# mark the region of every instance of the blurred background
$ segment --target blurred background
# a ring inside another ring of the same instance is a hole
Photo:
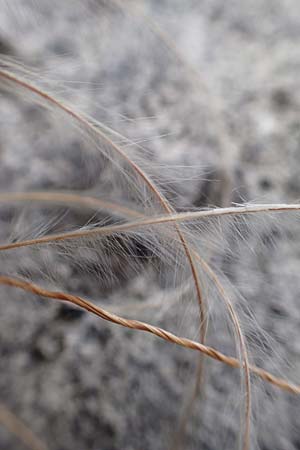
[[[97,126],[145,168],[178,211],[248,202],[271,203],[296,203],[300,196],[300,3],[296,0],[220,1],[136,0],[38,0],[0,0],[0,35],[1,69],[9,68],[102,124]],[[176,432],[194,385],[197,355],[139,332],[123,329],[68,306],[44,300],[24,292],[0,286],[0,449],[99,450],[175,449]],[[264,217],[243,222],[215,224],[213,230],[196,231],[204,253],[211,255],[235,301],[251,354],[251,362],[297,383],[300,375],[300,283],[299,216]],[[117,170],[95,151],[95,141],[64,115],[45,106],[40,98],[0,82],[0,193],[43,191],[81,193],[127,205],[135,198],[134,188],[129,192]],[[117,313],[154,323],[185,337],[197,338],[194,299],[185,293],[179,295],[177,281],[165,281],[160,265],[147,263],[148,250],[141,240],[132,241],[100,262],[97,253],[88,248],[40,248],[0,253],[0,273],[24,277],[92,299]],[[211,450],[237,448],[241,430],[239,372],[214,361],[205,361],[205,376],[200,395],[189,418],[180,448]],[[300,399],[253,378],[253,427],[250,449],[300,450]],[[46,205],[4,201],[0,196],[0,236],[3,243],[76,228],[91,223],[114,223],[114,214],[63,205],[50,210]],[[228,328],[223,307],[211,300],[208,343],[232,356],[236,352],[232,333]],[[208,300],[216,295],[209,281],[204,290]],[[127,265],[126,254],[135,257],[138,264]],[[147,206],[140,199],[139,208]]]

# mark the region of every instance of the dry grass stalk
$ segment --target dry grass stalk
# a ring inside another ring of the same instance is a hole
[[[213,348],[187,338],[181,337],[159,327],[154,326],[150,324],[136,320],[127,319],[110,312],[78,296],[58,291],[52,291],[45,289],[34,283],[13,277],[0,275],[0,284],[21,289],[39,296],[60,301],[66,301],[75,305],[105,320],[127,328],[146,332],[154,335],[164,340],[188,349],[195,350],[213,359],[223,363],[233,368],[242,368],[238,359],[225,355]],[[291,383],[283,379],[276,377],[267,371],[255,366],[249,365],[251,373],[272,384],[288,392],[299,395],[300,393],[300,386]]]
[[[6,429],[17,437],[28,449],[33,450],[47,450],[46,446],[33,432],[27,425],[10,410],[4,405],[0,403],[0,422],[4,425]]]

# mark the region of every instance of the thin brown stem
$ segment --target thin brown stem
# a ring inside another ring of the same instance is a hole
[[[51,291],[41,287],[35,283],[4,275],[0,275],[0,284],[22,289],[23,290],[43,297],[61,301],[67,301],[105,320],[127,328],[146,332],[154,335],[164,340],[182,347],[197,351],[206,356],[235,368],[242,368],[243,364],[237,359],[233,357],[225,355],[212,347],[207,346],[187,338],[181,337],[159,327],[143,322],[136,320],[124,318],[96,305],[89,301],[77,296],[59,291]],[[266,381],[290,393],[300,395],[300,386],[291,383],[283,379],[276,377],[265,370],[250,364],[249,368],[251,372]]]
[[[3,404],[0,404],[0,421],[5,428],[11,433],[15,435],[28,449],[33,450],[47,450],[46,446],[33,432],[25,423]]]
[[[103,235],[110,235],[114,233],[120,233],[132,231],[143,227],[168,223],[178,223],[199,220],[204,220],[210,218],[226,216],[249,215],[259,213],[280,213],[285,212],[300,211],[300,204],[266,204],[264,205],[253,205],[228,208],[218,208],[209,210],[179,213],[173,213],[169,215],[160,216],[138,220],[118,225],[98,227],[77,231],[48,235],[38,238],[0,245],[0,251],[14,249],[29,246],[48,244],[49,243],[84,238],[90,238]]]
[[[245,429],[244,450],[248,450],[250,441],[251,412],[251,392],[250,369],[247,347],[245,341],[242,330],[240,326],[238,318],[232,303],[230,299],[227,295],[223,287],[216,274],[205,260],[197,253],[195,253],[195,257],[200,263],[202,267],[208,275],[213,281],[221,297],[224,301],[235,329],[239,341],[245,375],[246,399],[245,409],[246,423]]]
[[[133,210],[122,205],[96,198],[96,197],[86,195],[76,194],[70,192],[58,191],[32,191],[30,192],[16,192],[0,193],[0,203],[7,203],[34,202],[56,204],[63,204],[69,206],[70,204],[95,210],[99,210],[100,209],[109,211],[127,217],[141,217],[141,213]]]

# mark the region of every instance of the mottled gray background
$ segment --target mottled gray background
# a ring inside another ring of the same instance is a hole
[[[81,110],[144,147],[150,167],[154,168],[158,181],[167,178],[165,190],[177,208],[227,206],[233,202],[296,202],[300,196],[300,6],[298,0],[120,1],[122,6],[110,1],[0,0],[0,51],[32,69],[31,78],[50,84],[53,91]],[[49,450],[162,450],[170,447],[182,408],[194,382],[196,354],[135,331],[125,330],[67,306],[59,305],[10,288],[0,287],[0,401],[28,425],[41,439]],[[249,231],[243,222],[238,229],[224,224],[227,241],[220,244],[219,254],[215,250],[220,235],[208,234],[201,244],[214,247],[217,268],[225,274],[236,291],[237,308],[244,312],[242,325],[252,351],[251,360],[276,374],[297,382],[300,378],[299,218],[292,214],[279,218],[249,219]],[[83,150],[90,146],[79,131],[42,109],[32,98],[21,100],[18,92],[9,92],[0,87],[0,192],[34,190],[72,190],[102,195],[111,194],[110,172],[101,159]],[[0,273],[26,276],[50,287],[78,293],[129,317],[139,318],[184,335],[193,335],[191,301],[177,308],[173,291],[144,264],[135,271],[127,270],[126,260],[117,254],[107,258],[111,279],[96,277],[97,262],[80,253],[69,260],[55,249],[4,252],[0,256]],[[190,420],[182,449],[213,450],[237,448],[240,429],[238,372],[213,361],[207,361],[203,393]],[[253,379],[254,389],[252,450],[300,450],[300,399]],[[81,210],[56,209],[50,220],[48,209],[25,206],[2,206],[0,210],[0,230],[1,242],[77,227],[87,223],[91,215]],[[224,311],[213,304],[214,289],[207,286],[207,299],[212,302],[212,319],[208,341],[228,354],[234,354],[233,340],[224,321]],[[27,448],[0,423],[0,449],[11,450]],[[146,250],[134,244],[132,253],[143,257]],[[118,141],[130,152],[133,146],[118,137]],[[120,200],[124,194],[122,190],[115,195]]]

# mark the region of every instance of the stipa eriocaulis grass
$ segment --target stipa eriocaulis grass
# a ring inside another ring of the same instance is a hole
[[[170,204],[141,166],[140,161],[138,163],[125,153],[123,149],[114,143],[100,128],[96,126],[84,116],[78,114],[63,103],[57,100],[52,96],[20,78],[6,71],[2,71],[2,79],[9,84],[17,86],[26,92],[35,96],[47,106],[55,109],[66,114],[74,120],[76,125],[87,130],[90,140],[94,141],[101,140],[101,151],[107,159],[115,166],[121,169],[120,162],[126,163],[128,167],[126,171],[123,168],[122,173],[125,183],[122,192],[130,192],[130,198],[134,195],[140,197],[142,193],[142,199],[138,199],[147,209],[152,208],[153,200],[157,204],[159,208],[170,214],[173,210]],[[176,231],[184,249],[193,278],[199,306],[201,326],[200,327],[200,338],[202,343],[204,343],[206,330],[204,308],[199,277],[196,268],[195,263],[183,234],[177,224],[175,224]],[[202,361],[199,360],[198,374],[195,391],[198,391],[201,379],[202,365]],[[137,175],[137,179],[142,182],[142,186],[138,187],[134,176]],[[130,186],[133,186],[133,192],[131,192]],[[249,417],[250,407],[247,407]],[[143,197],[146,189],[146,198]],[[132,171],[134,179],[132,183]],[[244,369],[247,370],[247,363]]]
[[[243,449],[248,449],[250,444],[251,404],[250,373],[254,374],[275,385],[290,392],[299,394],[299,387],[273,375],[263,369],[250,364],[247,346],[235,303],[227,292],[222,279],[209,259],[218,251],[228,248],[232,234],[238,236],[237,241],[246,241],[247,230],[251,228],[251,221],[259,216],[272,216],[299,212],[299,205],[245,205],[228,208],[177,213],[164,193],[163,185],[156,181],[151,169],[151,162],[143,159],[140,151],[136,154],[129,146],[125,149],[114,141],[117,134],[71,107],[29,79],[30,73],[20,69],[15,74],[13,65],[6,61],[0,73],[1,84],[3,88],[37,103],[48,110],[51,114],[72,125],[84,141],[89,152],[85,158],[97,161],[99,155],[110,164],[107,170],[111,174],[106,191],[113,193],[106,199],[69,192],[35,192],[3,193],[0,197],[1,204],[23,206],[30,201],[31,205],[40,205],[49,211],[49,206],[58,205],[96,211],[91,225],[69,230],[64,226],[59,232],[55,232],[59,221],[52,219],[44,228],[42,237],[40,226],[38,236],[32,229],[32,237],[1,244],[0,253],[6,255],[14,251],[33,251],[38,258],[44,247],[52,249],[71,262],[75,260],[82,270],[89,270],[86,261],[93,259],[92,270],[104,284],[110,277],[112,285],[115,280],[112,267],[106,264],[114,255],[123,260],[121,264],[132,264],[133,271],[140,271],[139,258],[145,260],[158,269],[160,277],[180,291],[180,286],[188,286],[187,291],[198,303],[198,321],[188,332],[191,337],[182,337],[175,333],[139,320],[125,318],[97,306],[77,295],[44,288],[37,283],[8,274],[1,275],[0,284],[19,288],[43,297],[70,302],[104,319],[122,326],[151,333],[165,340],[181,346],[199,351],[201,355],[205,355],[231,366],[241,369],[243,390],[245,397],[243,428]],[[213,314],[213,297],[221,299],[221,310],[228,315],[237,343],[237,358],[225,354],[206,344],[208,317]],[[55,275],[46,258],[39,269],[55,282]],[[200,388],[203,359],[198,365],[194,397]],[[205,299],[203,285],[211,284],[210,292],[215,295]],[[103,220],[97,221],[97,213],[104,210],[109,215]],[[190,401],[183,417],[188,420]],[[257,229],[256,223],[252,228]],[[181,313],[179,306],[177,312]]]

